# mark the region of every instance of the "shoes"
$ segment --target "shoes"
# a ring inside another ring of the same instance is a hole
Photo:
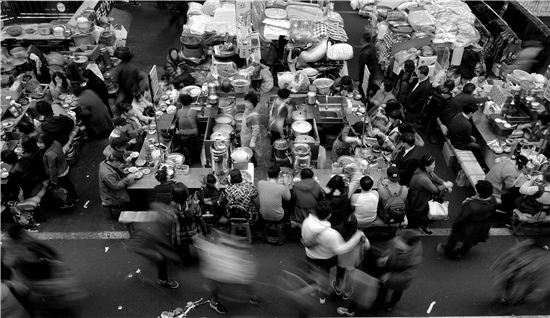
[[[337,287],[336,285],[336,281],[334,280],[332,280],[331,283],[331,285],[336,295],[340,296],[342,294],[342,290]]]
[[[211,308],[215,310],[217,313],[221,314],[225,314],[227,313],[227,309],[220,303],[216,301],[210,300],[209,304]]]
[[[159,278],[158,283],[158,285],[165,288],[175,289],[179,287],[179,283],[177,281],[173,280],[160,280]]]
[[[71,204],[67,204],[59,207],[59,209],[67,209],[72,208],[74,207],[74,203],[69,203]]]
[[[326,298],[321,298],[320,296],[319,300],[320,304],[325,304],[326,300]]]
[[[392,312],[394,308],[390,306],[389,306],[384,309],[388,312]]]
[[[419,226],[418,228],[423,234],[427,235],[431,235],[433,232],[426,226]]]
[[[339,315],[344,315],[348,317],[354,317],[354,312],[349,312],[347,308],[345,307],[338,307],[337,310],[336,310]]]
[[[344,293],[343,298],[344,300],[348,300],[352,294],[353,292],[353,288],[351,288],[349,292]]]
[[[261,300],[260,297],[256,296],[252,296],[251,298],[250,296],[249,303],[256,306],[260,304]]]

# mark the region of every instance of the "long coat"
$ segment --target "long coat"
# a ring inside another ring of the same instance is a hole
[[[486,241],[489,235],[490,225],[490,217],[495,212],[497,204],[496,199],[492,197],[488,199],[481,199],[476,197],[467,198],[463,203],[461,210],[454,223],[452,229],[452,235],[456,237],[457,240],[467,244],[473,245],[482,242]]]
[[[407,198],[407,210],[406,214],[410,223],[417,222],[428,222],[427,216],[429,209],[428,201],[438,194],[446,188],[443,184],[443,180],[433,173],[429,174],[427,172],[417,169],[411,181]]]
[[[96,137],[107,136],[113,128],[110,115],[108,111],[108,106],[106,106],[98,95],[90,89],[86,89],[79,95],[80,115],[88,133]]]

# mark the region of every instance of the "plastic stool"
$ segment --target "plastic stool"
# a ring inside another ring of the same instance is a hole
[[[247,219],[233,218],[235,219],[230,219],[230,223],[231,235],[235,235],[237,230],[244,230],[246,231],[246,235],[249,243],[252,244],[252,236],[250,224],[248,220]]]
[[[281,245],[284,244],[285,236],[283,231],[284,225],[281,221],[265,221],[264,229],[264,233],[266,241],[271,244],[277,244]]]

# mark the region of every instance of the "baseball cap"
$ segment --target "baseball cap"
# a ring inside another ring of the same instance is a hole
[[[387,175],[390,181],[394,182],[398,182],[400,180],[399,171],[398,169],[394,164],[387,169]]]

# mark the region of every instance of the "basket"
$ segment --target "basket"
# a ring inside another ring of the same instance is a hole
[[[232,85],[235,93],[238,94],[247,94],[249,89],[250,83],[248,80],[238,79],[232,81]]]
[[[52,25],[49,23],[42,23],[38,25],[38,33],[41,35],[50,35],[52,30]]]
[[[91,45],[95,45],[95,39],[91,31],[90,33],[84,34],[76,34],[72,35],[72,39],[76,47]]]
[[[10,55],[11,55],[16,58],[26,58],[27,56],[26,50],[22,47],[16,47],[10,50]]]
[[[195,36],[191,35],[184,35],[182,34],[180,38],[180,41],[183,45],[184,46],[188,48],[197,48],[201,45],[202,39],[202,37]]]
[[[327,95],[330,91],[331,86],[334,84],[334,80],[327,78],[319,78],[314,80],[312,84],[316,86],[317,88],[317,92],[322,95]]]
[[[15,25],[17,26],[11,26],[6,29],[6,33],[7,33],[11,36],[18,36],[22,34],[23,30],[21,26]]]

